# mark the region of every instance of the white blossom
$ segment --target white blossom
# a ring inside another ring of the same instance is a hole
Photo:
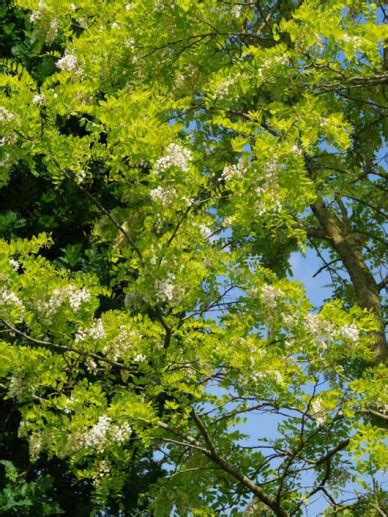
[[[323,318],[319,315],[313,314],[309,314],[304,318],[304,323],[305,327],[309,334],[311,334],[316,345],[323,349],[327,348],[328,344],[327,342],[335,338],[336,332],[333,323]]]
[[[164,205],[168,205],[171,204],[176,194],[176,189],[174,188],[164,188],[160,186],[150,191],[150,196],[154,202],[160,202]]]
[[[292,314],[283,314],[282,317],[283,322],[285,326],[285,327],[290,328],[294,327],[297,322],[297,318]]]
[[[241,17],[242,11],[242,5],[236,5],[232,8],[231,12],[233,16],[237,18]]]
[[[131,434],[132,430],[128,423],[126,422],[120,426],[112,423],[112,419],[106,415],[101,415],[94,426],[87,431],[82,440],[85,447],[95,449],[101,453],[105,451],[107,447],[113,443],[121,444],[128,440]]]
[[[0,138],[0,146],[9,145],[10,145],[14,144],[17,140],[17,135],[14,133],[10,133],[10,134],[3,136],[5,137]]]
[[[69,414],[70,414],[76,401],[73,397],[69,397],[65,403],[64,406],[64,410],[63,408],[64,413]]]
[[[97,341],[106,337],[104,326],[101,320],[98,319],[93,322],[93,325],[87,329],[79,329],[75,336],[75,343],[83,341],[88,338],[90,338]]]
[[[73,285],[69,285],[62,288],[55,289],[48,301],[40,300],[36,302],[36,306],[37,310],[45,315],[48,323],[62,304],[68,303],[74,312],[78,311],[83,303],[89,301],[91,294],[88,289],[84,288],[80,289]]]
[[[50,20],[50,23],[49,28],[47,34],[47,40],[50,42],[52,42],[56,37],[58,33],[58,31],[59,23],[57,18],[54,18]]]
[[[322,330],[322,325],[321,320],[318,315],[312,314],[308,314],[305,319],[305,325],[307,330],[311,333],[317,335],[315,334],[320,334]]]
[[[321,426],[322,425],[326,422],[327,418],[327,413],[323,407],[322,404],[322,400],[320,397],[316,397],[311,404],[311,408],[313,412],[313,417],[317,423],[317,424]]]
[[[90,373],[94,374],[97,372],[98,368],[97,364],[93,359],[89,358],[88,357],[85,361],[85,365],[87,369]]]
[[[296,155],[300,156],[302,154],[302,150],[300,149],[298,145],[295,144],[291,149],[291,152]]]
[[[39,0],[38,7],[38,9],[32,12],[30,16],[30,21],[33,23],[40,20],[42,17],[43,10],[46,8],[46,4],[41,0]]]
[[[12,376],[10,380],[8,393],[10,397],[14,397],[17,398],[23,393],[24,389],[24,385],[23,381],[20,377],[16,376]]]
[[[283,65],[287,63],[288,62],[288,58],[287,56],[283,54],[283,55],[272,56],[265,60],[265,61],[261,67],[263,71],[266,71],[271,68],[275,65]]]
[[[222,225],[224,227],[228,227],[233,224],[236,220],[236,216],[234,215],[229,215],[224,218]]]
[[[124,44],[125,47],[130,49],[134,47],[135,42],[134,38],[130,37],[131,38],[128,38]]]
[[[147,359],[145,355],[140,353],[138,354],[136,354],[133,360],[136,362],[142,362],[146,360]]]
[[[166,279],[167,280],[157,280],[156,283],[157,296],[159,300],[164,301],[166,300],[171,301],[174,299],[174,284],[170,281]]]
[[[234,178],[240,179],[244,176],[247,170],[247,167],[244,159],[240,158],[239,162],[237,164],[229,165],[224,168],[220,178],[219,177],[219,181],[223,180],[228,181]]]
[[[359,36],[354,36],[346,34],[342,36],[342,38],[343,42],[348,43],[352,43],[357,46],[358,45],[360,44],[361,40]]]
[[[42,440],[41,436],[35,433],[30,436],[29,443],[29,449],[30,457],[32,461],[36,461],[42,449]]]
[[[40,106],[44,104],[45,98],[44,94],[37,94],[33,97],[32,102],[34,104]]]
[[[112,421],[110,417],[104,415],[100,416],[98,421],[87,433],[84,439],[84,443],[86,447],[95,448],[100,452],[104,450],[108,437],[107,437]]]
[[[276,383],[282,383],[284,379],[282,374],[277,370],[267,370],[263,372],[255,372],[251,375],[252,379],[256,382],[259,382],[263,380],[271,379],[275,380]]]
[[[175,303],[179,300],[181,293],[181,289],[174,284],[176,279],[174,274],[169,273],[165,279],[159,279],[155,281],[156,297],[158,301],[163,302]]]
[[[69,299],[69,304],[72,309],[76,312],[78,311],[81,305],[89,300],[91,296],[90,292],[85,288],[83,288],[78,290],[79,289],[72,290],[72,292],[70,292]]]
[[[256,211],[259,216],[263,215],[270,211],[275,212],[280,212],[284,206],[279,198],[279,193],[272,189],[265,190],[261,188],[257,188],[256,192],[263,197],[260,198],[256,204]]]
[[[105,459],[104,459],[100,461],[99,460],[95,476],[93,482],[94,487],[98,490],[100,489],[101,485],[103,479],[109,477],[109,476],[111,472],[112,466],[109,460]]]
[[[141,338],[140,334],[134,330],[129,328],[125,325],[121,325],[119,328],[119,331],[116,337],[107,341],[102,351],[113,360],[117,360],[124,355],[128,353]]]
[[[9,264],[12,265],[12,266],[15,271],[19,270],[20,266],[20,263],[16,260],[11,258],[9,261]]]
[[[230,87],[234,85],[236,82],[238,78],[238,74],[237,73],[234,77],[230,77],[216,86],[216,96],[222,99],[223,98],[229,93]]]
[[[352,323],[352,324],[343,326],[340,332],[343,338],[353,342],[357,342],[359,338],[359,330],[356,324]]]
[[[278,299],[284,295],[284,292],[280,289],[274,288],[273,286],[266,284],[261,288],[260,293],[260,297],[261,301],[265,308],[272,309],[276,308],[278,303]]]
[[[0,305],[12,305],[16,306],[20,308],[23,308],[23,304],[16,294],[3,288],[0,292]]]
[[[184,147],[180,145],[172,143],[167,148],[167,154],[157,160],[154,165],[153,170],[155,174],[159,174],[167,170],[172,167],[175,167],[185,172],[189,172],[189,164],[192,159],[192,155],[191,151]]]
[[[264,170],[264,182],[254,190],[258,196],[258,200],[256,204],[256,209],[259,215],[262,215],[268,211],[277,212],[281,211],[283,207],[282,200],[282,192],[278,182],[278,176],[279,164],[277,158],[272,158],[265,163]]]
[[[74,12],[75,12],[77,8],[75,4],[73,3],[69,5],[69,9]]]
[[[9,122],[15,119],[15,115],[4,107],[5,106],[0,106],[0,122]]]
[[[72,71],[77,69],[78,67],[78,61],[76,56],[71,54],[66,54],[66,55],[57,61],[56,66],[62,70],[67,71]]]
[[[203,238],[206,239],[210,237],[212,233],[212,229],[207,226],[207,225],[203,223],[199,225],[199,227],[200,233]]]

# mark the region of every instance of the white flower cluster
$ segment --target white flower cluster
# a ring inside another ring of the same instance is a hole
[[[15,119],[15,115],[4,107],[5,106],[0,106],[0,122],[9,122]]]
[[[14,133],[10,133],[10,134],[3,136],[5,137],[0,138],[0,145],[1,147],[5,145],[10,145],[14,144],[17,140],[17,135]]]
[[[130,37],[131,38],[128,38],[124,44],[125,47],[129,49],[132,49],[134,46],[135,42],[134,38]]]
[[[144,354],[138,353],[140,354],[136,354],[134,358],[133,357],[134,362],[144,362],[147,358]]]
[[[30,16],[30,21],[33,23],[40,20],[42,17],[43,12],[46,7],[46,4],[41,0],[39,0],[38,7],[38,9],[32,12]]]
[[[16,271],[18,271],[20,269],[20,265],[18,261],[14,259],[11,258],[9,261],[9,264],[12,265],[13,269]]]
[[[213,233],[211,228],[210,228],[205,224],[203,223],[199,225],[199,230],[201,235],[204,239],[208,239],[212,234]]]
[[[261,302],[265,308],[269,309],[273,309],[277,307],[278,301],[280,297],[284,296],[284,292],[280,289],[278,289],[270,285],[266,284],[261,288],[260,292],[260,296]]]
[[[316,397],[311,404],[311,408],[313,412],[313,417],[319,426],[324,425],[327,419],[327,413],[324,409],[322,405],[322,400],[320,397]]]
[[[76,399],[72,396],[68,398],[67,399],[63,409],[64,413],[69,414],[71,413],[75,403],[76,403]]]
[[[44,104],[45,98],[44,94],[37,94],[33,97],[32,102],[32,103],[36,105],[41,106]]]
[[[176,279],[175,274],[169,273],[165,279],[159,279],[155,281],[156,297],[159,302],[167,302],[173,304],[179,302],[180,297],[182,293],[182,289],[175,284]]]
[[[352,323],[353,324],[346,325],[339,329],[331,322],[322,318],[318,315],[312,314],[308,314],[304,321],[306,330],[314,336],[316,343],[323,348],[327,348],[327,345],[326,341],[337,339],[344,339],[353,343],[356,343],[359,339],[359,330],[356,324]]]
[[[23,381],[20,377],[14,376],[12,376],[10,380],[9,387],[9,391],[8,393],[10,397],[13,397],[18,398],[24,391],[24,385]]]
[[[263,184],[256,188],[256,192],[259,196],[259,200],[256,208],[259,215],[262,215],[270,210],[277,212],[282,209],[281,191],[278,184],[278,171],[279,165],[277,159],[271,159],[266,164],[264,170],[265,175]]]
[[[237,18],[240,18],[242,13],[242,5],[237,5],[239,4],[235,5],[234,5],[231,11],[232,15]]]
[[[98,370],[98,366],[96,362],[92,359],[90,358],[86,358],[85,361],[85,365],[88,371],[92,374],[96,374],[96,373]]]
[[[322,322],[321,318],[317,315],[313,314],[308,314],[305,319],[305,324],[307,331],[315,335],[320,334],[321,334],[322,330]]]
[[[75,342],[77,343],[85,340],[88,338],[90,338],[97,341],[106,337],[104,326],[101,320],[97,319],[90,328],[86,329],[79,329],[75,336]]]
[[[283,207],[280,190],[272,187],[272,186],[265,188],[261,186],[256,189],[256,193],[261,197],[256,204],[256,210],[258,215],[262,215],[270,211],[275,212],[280,212]]]
[[[108,460],[104,459],[104,460],[99,461],[97,470],[94,481],[93,483],[96,489],[99,489],[101,485],[101,480],[109,476],[111,471],[111,464]]]
[[[44,313],[46,317],[50,320],[51,318],[62,304],[68,303],[74,312],[78,311],[83,303],[88,302],[92,294],[85,288],[80,289],[73,285],[70,285],[59,289],[55,289],[48,301],[39,301],[35,304],[38,311]]]
[[[228,181],[234,178],[240,179],[244,176],[247,170],[247,167],[244,159],[240,158],[239,162],[237,164],[229,165],[224,168],[220,178],[219,177],[219,181],[223,180]]]
[[[292,314],[283,313],[282,316],[283,323],[285,326],[286,327],[290,329],[294,327],[298,321],[296,317]]]
[[[30,457],[32,461],[36,461],[37,460],[42,449],[42,439],[40,435],[35,433],[30,436],[29,443],[29,451]]]
[[[84,436],[82,441],[84,447],[96,449],[98,453],[103,453],[108,446],[113,442],[119,444],[121,444],[128,440],[132,432],[131,428],[127,422],[120,426],[113,424],[111,418],[105,415],[99,417],[98,422],[91,428],[87,432]]]
[[[302,155],[302,151],[299,146],[295,144],[291,149],[291,152],[295,155],[299,156]]]
[[[136,343],[142,338],[135,330],[130,329],[125,325],[121,325],[119,328],[119,333],[114,339],[108,340],[102,351],[113,360],[115,361],[130,351]]]
[[[342,36],[342,41],[346,43],[351,43],[355,45],[355,46],[359,46],[361,42],[361,38],[358,36],[350,35],[346,34]]]
[[[53,42],[58,34],[59,24],[58,18],[54,18],[50,20],[50,22],[49,27],[46,36],[46,38],[49,43]]]
[[[345,339],[350,341],[354,343],[358,341],[359,339],[359,330],[356,324],[352,323],[354,324],[346,325],[342,328],[340,332],[342,337]]]
[[[268,370],[264,372],[254,372],[251,376],[251,377],[254,381],[255,382],[259,382],[265,380],[271,379],[275,380],[276,383],[282,383],[284,379],[282,375],[279,371],[275,370]]]
[[[78,66],[78,61],[76,56],[71,54],[65,54],[65,56],[60,59],[56,62],[56,66],[60,69],[64,71],[72,71],[77,70]]]
[[[189,164],[192,159],[192,155],[191,151],[184,147],[180,145],[172,143],[167,148],[167,154],[156,161],[153,169],[155,174],[159,174],[173,167],[183,170],[185,172],[189,172]]]
[[[78,289],[74,286],[70,285],[64,289],[59,291],[59,300],[63,295],[68,298],[69,306],[76,312],[80,309],[81,305],[89,300],[91,296],[90,292],[85,288]],[[54,296],[57,292],[57,289],[53,294]]]
[[[173,201],[176,194],[176,189],[174,188],[168,188],[158,187],[150,191],[150,196],[154,202],[160,202],[164,205],[170,205]]]
[[[16,306],[20,308],[23,308],[23,304],[16,294],[11,291],[8,291],[8,290],[4,288],[0,290],[0,305],[11,305]]]
[[[306,329],[312,336],[316,345],[323,349],[327,349],[327,341],[329,341],[334,337],[335,333],[335,327],[331,322],[326,320],[315,314],[309,314],[305,317],[304,324]]]
[[[277,66],[285,65],[288,61],[288,57],[285,55],[279,55],[277,56],[272,56],[266,59],[262,65],[258,70],[259,75],[261,75],[266,72],[271,71],[271,69]]]
[[[235,74],[237,75],[233,77],[230,77],[216,86],[216,97],[223,99],[229,92],[231,86],[233,86],[236,82],[239,76],[239,74]]]

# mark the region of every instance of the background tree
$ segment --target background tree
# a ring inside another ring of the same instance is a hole
[[[54,476],[61,507],[76,477],[81,499],[92,492],[83,513],[91,512],[91,504],[114,514],[147,507],[157,515],[169,515],[173,508],[180,514],[210,515],[241,510],[254,495],[272,514],[297,516],[316,494],[322,494],[335,511],[342,510],[341,490],[358,481],[368,499],[378,501],[376,474],[384,463],[383,446],[385,349],[380,271],[383,261],[384,173],[382,154],[386,75],[380,50],[386,29],[378,23],[384,10],[366,2],[161,2],[37,2],[21,0],[2,10],[5,17],[3,75],[1,200],[2,266],[0,310],[4,339],[1,349],[4,411],[17,410],[4,436],[28,440],[32,476],[44,471]],[[315,312],[298,283],[287,280],[290,253],[314,247],[332,277],[333,299]],[[245,441],[240,419],[259,413],[258,423],[270,415],[278,415],[277,438]],[[22,469],[26,464],[26,454],[13,447],[10,459]]]

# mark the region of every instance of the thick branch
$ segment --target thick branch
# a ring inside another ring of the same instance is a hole
[[[233,465],[219,455],[215,447],[207,430],[199,416],[193,410],[191,414],[194,421],[205,441],[209,449],[207,456],[215,463],[219,465],[222,469],[230,474],[242,484],[262,502],[272,510],[277,516],[284,517],[288,516],[288,514],[276,501],[272,496],[268,494],[260,487]]]
[[[311,208],[313,212],[330,241],[335,250],[342,261],[351,279],[358,303],[361,307],[372,310],[377,317],[381,327],[379,331],[375,333],[375,357],[377,362],[384,360],[386,356],[386,346],[381,303],[379,293],[379,288],[373,275],[366,264],[361,252],[360,247],[354,235],[330,209],[326,205],[322,199],[318,198]]]

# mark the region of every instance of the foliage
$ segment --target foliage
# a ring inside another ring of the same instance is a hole
[[[132,2],[18,0],[2,11],[6,21],[5,40],[11,43],[2,68],[0,196],[4,201],[0,215],[0,374],[4,403],[16,407],[20,420],[13,429],[28,446],[31,465],[58,461],[81,486],[92,487],[91,502],[97,512],[151,512],[155,515],[239,515],[254,496],[266,510],[277,515],[300,515],[318,493],[326,497],[333,511],[343,511],[342,492],[352,486],[361,501],[377,499],[379,473],[386,463],[384,389],[386,375],[381,286],[378,276],[383,260],[384,169],[380,159],[385,119],[381,115],[387,79],[379,50],[387,29],[374,20],[382,9],[363,1],[245,2],[140,0]],[[332,277],[333,297],[318,308],[311,305],[301,283],[289,279],[291,252],[315,248]],[[256,422],[258,436],[245,433],[246,423]],[[36,487],[46,482],[37,469]],[[13,489],[31,491],[32,483]],[[271,435],[264,429],[271,422]]]
[[[15,515],[19,516],[26,515],[58,515],[62,513],[60,509],[51,499],[47,494],[52,487],[52,480],[48,477],[41,477],[35,482],[26,482],[20,479],[20,475],[12,463],[8,461],[2,460],[1,463],[5,471],[6,482],[0,494],[0,514],[5,515]]]

